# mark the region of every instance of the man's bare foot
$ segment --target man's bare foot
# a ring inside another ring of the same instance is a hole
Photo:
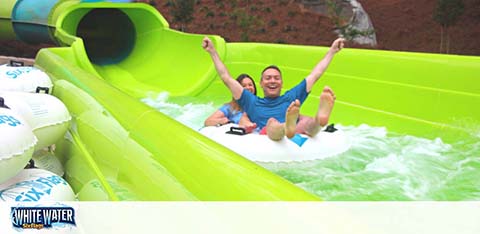
[[[266,127],[266,131],[268,136],[271,140],[278,141],[282,139],[285,135],[285,129],[284,124],[281,123],[277,120],[273,118],[270,118],[267,123]]]
[[[323,91],[328,93],[332,95],[334,100],[336,99],[336,97],[333,91],[329,86],[325,86],[323,90]]]
[[[322,127],[328,124],[328,122],[331,112],[333,108],[334,104],[336,98],[335,95],[330,87],[326,86],[323,91],[320,97],[320,102],[318,111],[315,118],[316,123]]]
[[[291,138],[295,135],[297,122],[299,115],[300,104],[299,100],[296,100],[291,103],[286,112],[285,121],[285,131],[287,138]]]

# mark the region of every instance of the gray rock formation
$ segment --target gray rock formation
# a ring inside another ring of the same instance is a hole
[[[328,16],[332,18],[335,17],[334,21],[337,27],[336,31],[338,35],[359,44],[375,46],[377,44],[375,30],[371,21],[367,13],[363,8],[360,3],[356,0],[300,0],[301,4],[307,9]]]

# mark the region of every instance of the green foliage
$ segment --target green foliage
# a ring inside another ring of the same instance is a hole
[[[224,1],[222,0],[216,0],[214,1],[217,6],[221,9],[224,9],[225,5],[224,6]]]
[[[344,3],[350,4],[348,0],[326,0],[328,14],[336,26],[337,28],[341,26],[343,26],[344,22],[348,19],[344,19],[342,16],[342,12],[344,8],[344,4],[343,6]]]
[[[437,0],[437,4],[433,15],[434,20],[438,23],[443,27],[448,27],[455,24],[458,19],[459,16],[463,14],[464,10],[464,4],[462,0]]]
[[[346,25],[346,26],[339,28],[340,31],[342,35],[346,40],[350,41],[360,36],[369,36],[375,33],[375,30],[368,30],[362,31],[354,28],[350,25]]]
[[[251,26],[255,25],[257,18],[254,16],[249,14],[244,11],[239,11],[238,14],[238,21],[237,23],[241,28],[246,29],[250,27]]]
[[[149,5],[156,7],[157,5],[156,1],[154,0],[150,0],[148,1]]]
[[[206,15],[206,17],[212,17],[212,19],[215,15],[216,14],[212,11],[208,11]]]
[[[239,12],[235,11],[229,14],[229,18],[234,21],[236,21],[238,17],[238,13]]]
[[[208,6],[203,6],[200,10],[200,12],[208,12],[209,10]]]
[[[229,1],[232,8],[236,8],[237,6],[237,0],[233,0]]]
[[[272,27],[277,26],[278,25],[278,21],[274,19],[272,19],[271,21],[270,19],[269,26]]]
[[[248,41],[250,40],[249,37],[248,33],[246,32],[242,32],[241,37],[241,41],[249,42]]]
[[[229,18],[242,30],[242,34],[240,36],[242,41],[250,41],[249,35],[250,35],[255,32],[257,28],[263,25],[263,21],[262,21],[256,16],[248,13],[247,10],[249,8],[238,8],[229,14]]]
[[[283,33],[284,32],[299,31],[298,30],[295,26],[290,25],[286,25],[283,29]]]
[[[175,22],[178,22],[182,24],[182,30],[184,30],[184,24],[191,22],[193,19],[194,6],[196,2],[196,0],[169,0],[168,3],[173,17]]]

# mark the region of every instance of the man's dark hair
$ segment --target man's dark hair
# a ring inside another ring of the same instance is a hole
[[[263,79],[263,74],[266,70],[271,69],[277,70],[280,74],[281,76],[281,71],[278,66],[274,65],[270,65],[268,66],[264,69],[263,70],[261,74],[261,79]]]

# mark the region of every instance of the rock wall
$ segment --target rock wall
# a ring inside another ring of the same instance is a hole
[[[339,35],[362,45],[366,45],[373,46],[377,45],[375,30],[367,12],[363,8],[359,2],[355,0],[334,0],[330,1],[326,0],[302,0],[299,1],[303,8],[328,16],[333,20],[337,27],[336,32]]]

